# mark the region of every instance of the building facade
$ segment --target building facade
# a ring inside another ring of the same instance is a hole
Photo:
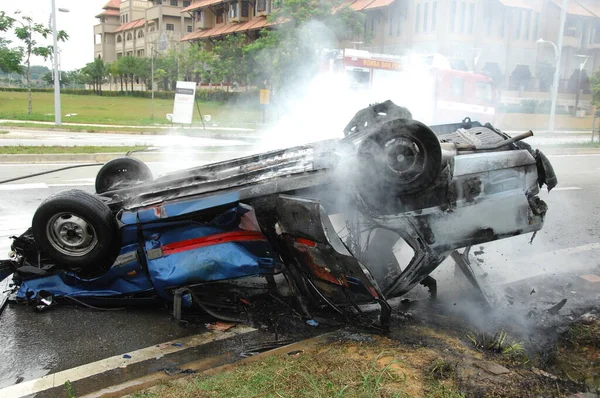
[[[176,48],[182,46],[181,38],[188,33],[192,32],[192,20],[180,11],[191,4],[189,0],[110,0],[103,8],[102,12],[96,16],[100,23],[94,27],[95,52],[94,56],[110,63],[123,56],[149,57],[153,49],[163,51],[170,48]]]
[[[556,57],[553,45],[549,43],[538,43],[538,39],[558,43],[562,0],[355,0],[347,3],[355,10],[365,14],[365,39],[359,42],[358,48],[375,53],[399,55],[440,53],[445,56],[456,69],[487,73],[510,90],[534,90],[547,88],[551,80]],[[250,39],[256,38],[259,30],[269,26],[266,16],[283,0],[257,0],[253,2],[238,0],[195,0],[181,11],[193,19],[193,31],[183,36],[182,41],[206,43],[209,48],[213,41],[228,34],[243,33]],[[579,70],[583,60],[587,60],[584,67],[588,76],[600,66],[600,0],[568,0],[567,17],[564,30],[561,61],[561,89],[565,88]]]

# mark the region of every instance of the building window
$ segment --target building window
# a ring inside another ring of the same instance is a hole
[[[417,33],[419,32],[420,24],[420,4],[417,4],[416,9],[415,25],[414,29],[415,33]]]
[[[236,2],[232,2],[229,7],[229,14],[230,18],[234,18],[238,17],[238,3]]]
[[[170,0],[170,5],[176,7],[178,6],[178,0]]]
[[[242,1],[242,3],[241,8],[242,6],[241,12],[241,16],[247,18],[249,15],[248,1]]]
[[[451,5],[450,16],[450,28],[451,32],[455,32],[456,26],[456,17],[457,7],[457,3],[456,1],[452,1]]]
[[[536,13],[534,19],[533,35],[532,40],[537,40],[539,37],[539,24],[540,14],[538,13]]]
[[[469,9],[469,19],[468,32],[469,34],[473,34],[474,25],[475,17],[475,4],[470,4]]]
[[[392,10],[388,10],[388,29],[389,27],[388,35],[391,36],[392,36],[393,32],[393,14]]]
[[[203,18],[203,11],[197,11],[196,14],[196,21],[198,22],[202,22]]]
[[[256,5],[257,12],[261,12],[266,10],[266,0],[257,0]]]
[[[133,38],[133,36],[131,32],[127,34],[126,39],[128,41],[132,40]]]
[[[371,18],[371,32],[373,33],[375,32],[376,22],[376,17],[374,14]]]
[[[434,31],[435,31],[436,27],[437,17],[437,1],[434,1],[432,7],[432,13],[431,30]]]
[[[142,38],[144,37],[144,33],[143,30],[139,30],[141,31],[138,31],[138,35],[137,36],[138,38]]]
[[[403,17],[402,14],[401,10],[398,10],[397,13],[397,17],[396,32],[396,36],[400,36],[401,32],[401,26],[402,22],[401,22]]]
[[[520,39],[521,35],[522,15],[521,11],[519,9],[516,13],[515,22],[515,39]]]
[[[117,37],[117,43],[121,43],[122,41],[122,37],[123,36],[119,35]]]
[[[527,10],[526,14],[525,15],[525,23],[524,36],[524,40],[529,40],[530,27],[532,12],[531,10]]]
[[[139,57],[143,57],[144,55],[144,50],[138,50],[137,52],[137,56]]]
[[[430,4],[426,3],[424,5],[423,27],[423,31],[427,33],[428,29],[429,5]]]
[[[122,53],[118,53],[116,54],[117,58],[118,59],[122,57]]]
[[[459,19],[459,24],[458,22],[459,27],[459,31],[460,33],[464,33],[465,29],[465,22],[466,6],[464,2],[461,2],[460,6]]]
[[[187,31],[188,33],[193,31],[192,26],[190,25],[187,26]]]
[[[166,24],[166,30],[168,31],[172,31],[176,30],[174,28],[174,24]]]
[[[224,11],[225,10],[221,9],[217,11],[216,12],[216,23],[219,24],[223,23],[224,21]]]
[[[183,7],[187,7],[190,6],[190,0],[183,0]]]

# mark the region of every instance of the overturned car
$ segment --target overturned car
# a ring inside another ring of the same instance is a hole
[[[154,179],[144,162],[128,157],[113,160],[104,165],[96,177],[96,195],[73,189],[48,197],[35,212],[31,228],[13,241],[11,259],[0,262],[0,280],[12,275],[15,301],[47,304],[62,300],[83,302],[140,301],[158,298],[172,302],[178,317],[182,307],[197,305],[210,314],[226,320],[255,294],[276,293],[282,284],[307,318],[315,308],[329,308],[351,322],[386,328],[390,312],[388,299],[401,296],[420,283],[433,287],[429,274],[457,249],[535,231],[542,227],[547,206],[537,195],[544,184],[551,190],[557,181],[547,157],[520,141],[532,132],[512,138],[493,127],[465,119],[462,123],[429,127],[413,119],[409,111],[388,101],[360,110],[344,130],[345,138],[253,155],[177,172]],[[379,309],[375,318],[365,315],[365,304]]]

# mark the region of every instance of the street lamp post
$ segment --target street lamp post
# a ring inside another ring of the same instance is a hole
[[[555,117],[560,71],[561,54],[564,32],[564,30],[567,12],[568,0],[563,0],[561,8],[561,17],[558,40],[558,46],[554,43],[550,41],[547,41],[541,38],[536,42],[539,44],[544,43],[548,43],[553,46],[555,54],[555,70],[552,89],[552,100],[550,112],[549,130],[550,132],[554,131],[555,123]]]
[[[53,65],[54,87],[54,92],[55,124],[59,127],[61,124],[61,114],[60,91],[60,75],[58,55],[58,46],[56,14],[56,7],[55,0],[51,0],[52,14],[52,23],[53,45]],[[59,8],[58,11],[63,12],[69,12],[69,9]]]
[[[577,88],[575,106],[574,111],[574,115],[577,116],[578,104],[579,104],[580,96],[580,92],[581,76],[586,63],[589,58],[589,56],[583,55],[576,55],[576,57],[580,58],[580,66],[579,70]]]

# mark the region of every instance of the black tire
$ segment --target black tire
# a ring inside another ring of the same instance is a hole
[[[103,165],[96,176],[95,185],[96,193],[100,194],[112,190],[124,185],[127,186],[131,183],[136,182],[143,182],[152,180],[153,178],[151,171],[145,163],[135,158],[129,157],[122,157],[113,159]]]
[[[91,275],[110,268],[119,253],[120,247],[118,230],[115,218],[108,206],[99,197],[80,190],[68,190],[50,196],[39,206],[34,215],[32,223],[32,230],[35,241],[42,253],[54,261],[59,265],[71,269],[79,269],[83,274]]]
[[[434,132],[425,125],[414,120],[404,119],[397,119],[384,124],[369,134],[361,143],[358,149],[359,180],[355,183],[361,196],[367,205],[374,211],[381,213],[393,213],[398,211],[398,197],[417,194],[430,186],[440,174],[442,161],[441,146]]]

